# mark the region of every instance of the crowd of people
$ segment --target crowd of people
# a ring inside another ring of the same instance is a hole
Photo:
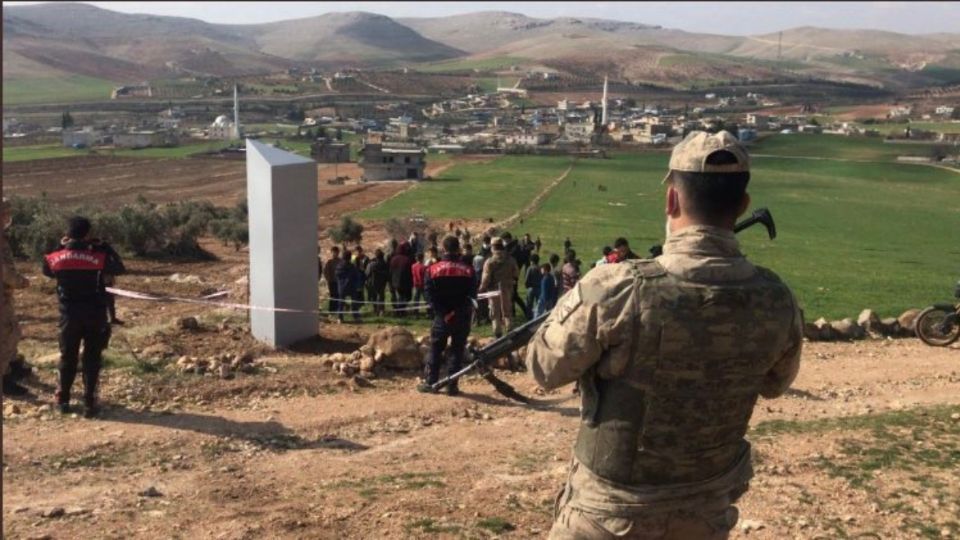
[[[563,255],[553,254],[542,260],[541,251],[543,244],[539,236],[534,239],[528,232],[518,239],[507,231],[496,237],[486,234],[476,239],[468,231],[458,228],[450,235],[457,239],[460,251],[459,260],[474,269],[474,284],[479,292],[498,292],[497,296],[478,303],[474,316],[474,325],[491,324],[495,335],[499,336],[511,328],[519,313],[528,321],[550,311],[562,294],[573,288],[585,271],[569,237],[563,242]],[[361,245],[351,249],[345,246],[330,248],[328,258],[319,260],[319,275],[325,281],[328,298],[326,313],[341,322],[361,321],[361,307],[369,304],[372,315],[381,316],[389,313],[397,317],[433,317],[427,296],[425,279],[431,267],[441,261],[446,252],[439,243],[438,233],[421,234],[413,231],[405,240],[391,239],[368,256]],[[631,250],[626,238],[617,238],[611,247],[603,247],[603,256],[589,267],[640,258]],[[519,293],[520,284],[526,289],[525,297]],[[479,239],[476,247],[470,242]]]

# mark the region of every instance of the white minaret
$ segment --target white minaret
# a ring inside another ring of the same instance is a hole
[[[240,139],[239,109],[238,94],[238,87],[236,84],[234,87],[234,123],[235,139]]]
[[[608,81],[605,75],[604,81],[602,103],[602,117],[601,122],[602,126],[606,126],[608,122]]]

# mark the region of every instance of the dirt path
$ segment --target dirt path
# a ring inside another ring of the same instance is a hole
[[[538,410],[506,402],[479,379],[466,382],[463,397],[426,396],[413,391],[413,376],[374,380],[375,388],[353,389],[317,366],[306,356],[270,359],[280,372],[226,382],[196,377],[158,389],[114,370],[108,372],[105,387],[114,405],[100,421],[21,414],[4,418],[4,525],[7,538],[51,537],[156,538],[332,538],[487,537],[496,532],[512,538],[541,538],[549,527],[553,495],[563,480],[579,418],[576,400]],[[916,340],[851,344],[808,344],[800,377],[787,397],[758,404],[753,426],[774,420],[791,422],[895,411],[918,405],[960,404],[960,349],[928,349]],[[762,526],[760,531],[736,531],[735,538],[835,538],[837,522],[850,530],[877,530],[884,539],[916,536],[901,531],[899,514],[881,515],[869,507],[868,495],[804,463],[842,443],[837,433],[817,435],[788,433],[778,437],[756,436],[759,476],[741,504],[742,522]],[[517,373],[505,377],[525,393],[535,389],[528,376]],[[947,486],[943,511],[956,507],[957,483]],[[57,506],[65,509],[65,517],[43,518],[41,513]],[[137,496],[151,486],[161,493],[159,497]],[[549,398],[570,396],[565,388]]]
[[[503,229],[508,228],[516,222],[525,217],[527,217],[536,212],[546,199],[553,191],[557,187],[563,182],[576,165],[574,161],[565,171],[546,186],[523,208],[514,214],[490,226]]]

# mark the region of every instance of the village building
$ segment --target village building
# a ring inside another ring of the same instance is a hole
[[[525,146],[538,146],[548,144],[550,141],[550,136],[546,133],[540,132],[538,133],[517,133],[506,136],[505,141],[506,145]]]
[[[62,144],[64,147],[79,148],[88,148],[99,145],[104,144],[108,138],[105,132],[101,130],[97,130],[90,127],[86,127],[78,130],[64,130],[61,134]]]
[[[423,149],[416,147],[385,147],[380,143],[368,143],[360,149],[360,158],[359,163],[363,171],[361,181],[416,180],[423,180],[425,175],[426,154]]]
[[[770,121],[770,117],[768,115],[757,113],[748,113],[746,116],[746,123],[749,125],[764,128],[767,126]]]
[[[346,163],[350,161],[350,144],[323,138],[318,140],[311,145],[311,157],[316,161],[320,163]]]
[[[595,124],[588,122],[586,123],[567,123],[564,127],[564,136],[567,140],[579,142],[591,142],[595,129]]]
[[[118,133],[113,136],[113,143],[115,147],[122,148],[132,148],[134,149],[152,147],[169,147],[179,145],[179,139],[174,130],[140,130],[122,133]]]

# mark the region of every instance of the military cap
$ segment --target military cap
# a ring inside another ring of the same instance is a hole
[[[711,134],[703,131],[693,131],[679,143],[673,149],[669,163],[670,170],[664,178],[665,183],[673,171],[705,173],[725,173],[748,172],[750,168],[750,160],[748,152],[741,142],[728,131],[721,131],[715,134]],[[737,163],[717,165],[707,163],[708,156],[719,150],[728,151],[736,157]]]

